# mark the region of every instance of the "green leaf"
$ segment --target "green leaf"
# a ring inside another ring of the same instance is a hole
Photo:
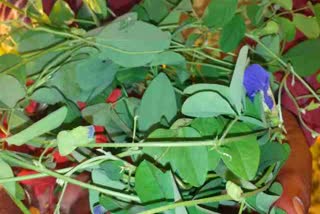
[[[254,98],[253,102],[252,100],[251,102],[250,98],[246,97],[245,102],[244,116],[256,119],[260,121],[265,121],[265,117],[263,107],[264,98],[262,93],[258,93]]]
[[[320,104],[315,102],[316,101],[312,100],[311,103],[308,104],[305,108],[306,111],[312,111],[318,109],[320,106]]]
[[[169,79],[164,73],[160,73],[151,83],[148,87],[143,96],[141,102],[138,112],[139,117],[138,120],[138,125],[140,130],[145,131],[149,129],[153,125],[154,125],[160,121],[163,116],[169,122],[176,116],[177,110],[177,106],[175,94],[174,90]]]
[[[265,5],[252,4],[247,6],[247,14],[251,22],[254,26],[260,26],[263,22],[264,13],[265,9]]]
[[[135,180],[135,189],[139,197],[143,203],[162,200],[173,200],[174,196],[173,189],[171,183],[171,179],[170,172],[163,173],[160,169],[157,168],[148,161],[143,161],[138,167],[136,171]]]
[[[6,74],[12,75],[23,85],[25,84],[26,80],[26,74],[25,65],[23,65],[22,58],[21,56],[13,54],[5,54],[1,56],[0,57],[0,73],[5,72],[6,72]],[[10,71],[7,70],[10,69]]]
[[[11,112],[10,119],[8,122],[9,122],[8,127],[9,125],[11,130],[12,130],[20,127],[27,124],[30,120],[28,116],[27,117],[23,111],[15,110]]]
[[[108,132],[108,133],[112,139],[116,140],[123,140],[124,135],[123,130],[119,127],[119,123],[123,124],[122,118],[116,113],[112,104],[103,103],[90,106],[82,110],[82,117],[88,122],[93,125],[97,125],[104,126]]]
[[[195,84],[191,85],[186,88],[185,89],[183,93],[189,95],[202,91],[213,91],[217,92],[222,96],[226,98],[226,99],[230,101],[231,99],[230,91],[228,87],[224,85],[214,84],[209,84],[202,83],[198,84]]]
[[[204,24],[208,26],[209,27],[222,27],[230,21],[233,17],[235,13],[237,8],[238,2],[237,0],[224,0],[222,3],[221,0],[211,0],[210,3],[206,9],[204,14],[202,18]]]
[[[287,212],[283,210],[282,209],[277,207],[273,207],[270,212],[270,214],[287,214]]]
[[[48,53],[43,55],[44,56],[39,56],[36,58],[26,63],[26,71],[27,75],[32,75],[40,72],[46,66],[50,63],[55,59],[60,56],[61,52],[62,51],[57,50],[53,50]]]
[[[217,177],[217,178],[210,180],[204,185],[200,188],[197,194],[194,198],[195,199],[210,197],[211,196],[221,192],[221,191],[225,190],[225,181],[221,177]],[[219,204],[218,202],[216,205],[216,208],[218,208]]]
[[[0,97],[0,101],[9,107],[12,108],[15,106],[18,101],[25,97],[26,93],[25,88],[21,85],[19,81],[13,77],[8,75],[1,75],[0,73],[0,80],[1,90]]]
[[[93,190],[89,190],[89,201],[90,209],[91,213],[94,213],[94,211],[93,211],[96,204],[98,204],[100,196],[100,192]]]
[[[243,194],[243,190],[239,186],[234,183],[230,181],[227,181],[226,185],[226,189],[228,194],[233,200],[237,201],[241,201],[243,199],[242,194]]]
[[[269,194],[262,192],[261,192],[254,196],[247,198],[246,197],[246,202],[252,207],[253,207],[260,213],[269,213],[270,209],[279,198],[282,193],[282,185],[276,182],[272,184],[272,185],[269,189]]]
[[[318,3],[314,5],[311,4],[309,4],[313,6],[312,7],[314,13],[319,26],[320,26],[320,3]]]
[[[285,40],[287,41],[291,41],[295,38],[296,30],[295,26],[293,22],[286,18],[280,17],[276,17],[275,21],[280,25],[280,33]]]
[[[220,117],[216,117],[218,118],[197,118],[192,121],[191,126],[191,127],[195,129],[199,132],[202,137],[209,137],[213,138],[217,136],[221,135],[224,129],[226,124],[227,124],[225,120]]]
[[[155,1],[151,0],[144,0],[142,4],[141,5],[143,6],[147,13],[150,19],[156,23],[158,23],[162,20],[168,15],[169,11],[169,10],[164,0],[159,0]]]
[[[10,166],[4,161],[0,158],[0,178],[3,179],[15,177],[14,176],[13,172]],[[6,191],[12,196],[10,197],[16,197],[16,183],[14,182],[5,182],[7,183],[2,183],[1,186],[3,186]]]
[[[139,205],[133,205],[126,202],[120,200],[116,200],[116,199],[105,195],[101,195],[100,200],[100,204],[109,212],[113,214],[134,214],[142,212],[146,210],[146,208]]]
[[[245,95],[243,84],[243,82],[244,72],[247,65],[247,61],[248,51],[249,50],[248,46],[243,46],[240,51],[238,57],[235,67],[234,71],[230,85],[230,91],[233,93],[230,93],[231,98],[232,102],[232,105],[234,105],[238,114],[240,114],[243,108],[242,102],[243,102]]]
[[[96,96],[99,94],[112,83],[118,70],[118,66],[109,60],[105,60],[101,59],[99,55],[93,55],[80,61],[69,63],[61,68],[52,78],[48,83],[48,86],[57,87],[66,97],[74,102],[81,101],[87,102],[85,101]]]
[[[280,55],[280,39],[278,35],[269,35],[262,38],[261,41],[264,45],[268,47],[268,49],[272,51],[274,54],[279,55]],[[265,48],[258,44],[256,47],[256,52],[263,57],[266,61],[270,61],[275,60],[273,55],[272,57],[267,50]]]
[[[309,38],[312,39],[314,39],[318,37],[320,33],[320,28],[317,21],[316,17],[308,17],[302,14],[294,14],[293,18],[293,22],[298,29],[305,35]]]
[[[124,165],[125,164],[121,161],[118,160],[114,161],[106,161],[101,164],[100,163],[100,168],[105,171],[109,178],[113,180],[120,180]]]
[[[94,169],[91,175],[93,183],[96,184],[110,188],[120,190],[124,190],[126,187],[126,185],[121,182],[119,181],[121,180],[115,180],[111,179],[109,173],[102,169]],[[120,171],[116,173],[120,174]]]
[[[292,0],[273,0],[270,2],[275,3],[279,5],[285,9],[288,10],[292,10],[293,4]]]
[[[68,110],[68,112],[64,122],[66,123],[70,123],[74,121],[76,119],[81,117],[81,113],[77,105],[74,103],[68,100],[65,100],[65,104]]]
[[[217,151],[213,150],[209,150],[208,153],[208,170],[210,171],[214,171],[217,167],[221,159],[220,155]]]
[[[42,119],[36,122],[27,128],[20,132],[6,139],[6,140],[10,145],[14,144],[15,145],[22,145],[26,143],[34,138],[46,133],[60,126],[64,121],[66,117],[67,113],[67,108],[65,107],[61,107],[61,108],[53,112]]]
[[[63,39],[60,37],[54,34],[42,31],[39,31],[29,30],[25,32],[16,40],[18,51],[21,53],[28,52],[40,49],[44,49],[49,47],[62,41]]]
[[[209,117],[222,115],[226,114],[227,115],[234,115],[235,113],[228,102],[221,96],[217,93],[212,91],[206,91],[204,92],[200,92],[193,95],[187,99],[184,103],[182,107],[182,113],[185,115],[195,117]]]
[[[292,64],[297,74],[303,77],[309,76],[317,72],[320,67],[319,54],[317,50],[319,50],[320,48],[320,39],[315,39],[317,40],[307,40],[303,42],[300,43],[292,48],[283,56],[285,60],[290,61]]]
[[[143,151],[147,154],[151,156],[160,163],[164,165],[170,163],[174,171],[178,173],[183,179],[194,186],[201,186],[205,181],[208,169],[208,152],[206,147],[178,147],[176,148],[172,147],[164,148],[144,148]],[[198,132],[194,129],[190,127],[183,127],[183,128],[171,130],[162,129],[158,129],[151,133],[148,137],[148,139],[166,139],[170,138],[172,139],[199,138],[200,136]]]
[[[110,59],[116,63],[124,67],[136,67],[145,65],[150,62],[151,62],[155,55],[169,48],[171,39],[171,35],[167,32],[164,32],[152,25],[141,21],[136,21],[136,14],[131,13],[117,19],[101,30],[95,38],[100,45],[99,46],[102,52],[101,55]]]
[[[40,103],[44,103],[46,104],[53,105],[62,101],[64,101],[64,99],[63,97],[57,89],[53,88],[48,88],[44,87],[37,90],[32,94],[30,98]]]
[[[88,144],[93,141],[93,137],[91,136],[90,135],[90,128],[88,127],[80,126],[68,131],[60,131],[57,136],[57,141],[59,152],[62,156],[65,156],[71,153],[79,146]]]
[[[141,82],[145,80],[148,73],[149,72],[148,69],[141,67],[137,68],[131,68],[124,70],[117,71],[116,78],[120,83],[126,84],[130,84],[138,82]]]
[[[258,169],[260,158],[260,150],[259,145],[255,137],[249,137],[242,140],[235,142],[229,143],[222,147],[221,150],[224,154],[220,156],[224,162],[229,169],[236,175],[246,180],[250,180],[254,178]]]
[[[51,10],[49,17],[52,23],[53,23],[58,26],[68,25],[71,24],[74,17],[74,14],[72,10],[69,6],[68,3],[62,0],[57,0],[54,4],[52,9]]]
[[[184,64],[186,63],[185,58],[181,55],[175,52],[171,51],[167,51],[156,55],[150,64],[151,66],[164,65],[175,65]]]
[[[76,79],[81,89],[86,91],[95,89],[96,88],[101,85],[105,85],[105,88],[110,85],[113,80],[118,69],[118,66],[109,60],[103,60],[99,58],[96,56],[92,56],[92,57],[77,63],[76,63],[75,67],[76,71]]]
[[[163,25],[178,24],[180,20],[181,16],[182,13],[192,11],[192,4],[191,0],[181,0],[177,6],[172,10],[170,12],[161,22],[159,25]]]
[[[223,27],[222,33],[219,42],[221,49],[225,52],[233,51],[233,50],[237,48],[242,39],[244,38],[245,34],[246,28],[244,20],[241,15],[235,15],[232,20]]]
[[[288,151],[290,151],[290,148],[288,144],[281,144],[277,142],[269,142],[261,146],[261,154],[259,170],[263,170],[269,166],[277,162],[285,161],[288,157],[289,155]]]

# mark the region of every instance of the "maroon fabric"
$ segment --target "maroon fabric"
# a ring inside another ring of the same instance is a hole
[[[320,132],[320,108],[315,110],[306,112],[302,117],[306,124],[315,131]],[[292,77],[290,76],[287,81],[288,87],[294,97],[298,97],[298,96],[310,94],[300,81],[295,78],[292,83]],[[294,104],[288,95],[284,92],[282,96],[282,105],[296,115],[297,115],[298,111]],[[295,39],[291,42],[285,45],[287,50],[293,47],[306,39],[306,37],[298,30]],[[305,78],[307,82],[315,91],[320,89],[320,85],[317,81],[316,78],[319,73],[319,72],[309,77]],[[305,99],[299,100],[298,104],[299,104],[300,108],[306,107],[310,103],[317,100],[310,99]],[[294,8],[301,8],[306,6],[307,0],[294,0]],[[309,146],[313,144],[315,141],[310,132],[303,128],[305,134],[307,138]],[[306,10],[307,11],[303,11],[304,14],[309,15],[310,11]],[[320,2],[319,1],[312,1],[314,2]]]
[[[125,13],[129,11],[133,6],[141,1],[142,0],[108,0],[108,5],[112,11],[116,13],[116,15],[120,15]]]

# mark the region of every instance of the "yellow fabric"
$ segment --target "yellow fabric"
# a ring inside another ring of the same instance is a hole
[[[309,212],[311,214],[319,214],[320,212],[320,135],[317,139],[315,144],[310,148],[312,155],[313,159],[312,166],[313,170],[312,181],[312,190],[311,203],[312,205]]]

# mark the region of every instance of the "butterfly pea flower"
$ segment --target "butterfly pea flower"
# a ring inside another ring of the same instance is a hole
[[[274,104],[272,98],[268,95],[268,91],[270,86],[270,80],[269,73],[261,66],[257,64],[253,64],[249,66],[248,66],[246,70],[245,69],[243,84],[245,88],[247,96],[248,96],[251,101],[253,101],[256,94],[260,92],[263,92],[265,105],[266,104],[271,110]]]
[[[95,206],[93,210],[93,213],[96,214],[105,214],[106,212],[105,208],[103,206],[99,205],[97,206]]]

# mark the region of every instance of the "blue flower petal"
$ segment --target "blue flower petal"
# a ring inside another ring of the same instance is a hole
[[[274,104],[272,98],[270,96],[266,95],[264,97],[264,101],[269,108],[270,109],[272,109]]]
[[[269,108],[272,108],[273,104],[272,98],[267,95],[267,94],[269,87],[269,75],[267,71],[261,66],[257,64],[253,64],[249,66],[248,66],[244,74],[244,79],[243,84],[246,90],[247,96],[253,101],[254,98],[256,94],[260,91],[264,92],[265,102]]]
[[[95,133],[95,129],[93,125],[92,126],[88,126],[88,138],[93,138]]]
[[[106,210],[103,206],[99,205],[97,206],[95,206],[93,210],[93,213],[96,214],[103,214],[107,211]]]

